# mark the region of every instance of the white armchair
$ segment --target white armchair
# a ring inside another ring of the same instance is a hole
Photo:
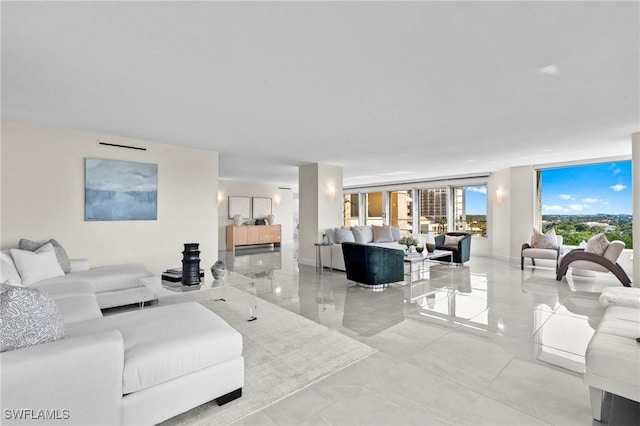
[[[531,244],[527,243],[523,243],[521,250],[521,270],[524,270],[524,258],[530,258],[533,266],[535,266],[535,259],[547,259],[556,261],[556,269],[557,267],[557,263],[559,258],[562,253],[562,249],[563,237],[557,234],[557,249],[537,248],[533,247],[533,241],[534,237],[532,235],[532,240]]]

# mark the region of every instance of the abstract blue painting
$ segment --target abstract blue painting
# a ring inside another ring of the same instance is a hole
[[[157,164],[143,163],[93,158],[85,158],[85,221],[114,221],[137,220],[157,220],[157,193],[158,181]]]

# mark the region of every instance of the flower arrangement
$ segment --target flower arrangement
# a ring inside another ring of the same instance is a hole
[[[411,235],[405,235],[398,240],[398,243],[401,244],[406,245],[407,249],[408,250],[409,250],[411,246],[416,246],[419,244],[419,240],[415,237]]]

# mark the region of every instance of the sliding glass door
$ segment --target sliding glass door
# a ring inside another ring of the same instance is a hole
[[[413,216],[412,212],[413,204],[413,190],[401,190],[399,191],[394,191],[390,192],[389,202],[390,212],[390,226],[399,228],[402,233],[413,233]]]

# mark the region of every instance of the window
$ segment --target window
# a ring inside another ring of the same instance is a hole
[[[422,189],[419,194],[420,204],[420,233],[442,233],[447,231],[448,227],[447,223],[448,199],[448,191],[446,186],[442,188]]]
[[[384,217],[383,196],[383,192],[378,192],[374,193],[366,193],[366,205],[367,207],[365,219],[365,225],[375,225],[382,226],[384,221]]]
[[[486,185],[476,185],[478,186],[453,187],[454,215],[454,231],[470,232],[472,236],[487,237],[486,227],[487,209],[487,189]]]
[[[601,231],[610,240],[622,240],[628,249],[633,247],[632,234],[632,224],[631,161],[613,162],[538,170],[538,195],[539,217],[543,232],[555,227],[556,233],[563,236],[563,245],[578,245]]]
[[[402,190],[398,191],[394,191],[390,192],[390,198],[389,202],[390,206],[390,226],[399,228],[402,233],[411,233],[413,228],[412,220],[413,222],[412,208],[413,202],[412,198],[413,192],[412,190]]]
[[[357,226],[359,223],[359,194],[344,194],[344,222],[344,226],[350,227],[353,226]]]

